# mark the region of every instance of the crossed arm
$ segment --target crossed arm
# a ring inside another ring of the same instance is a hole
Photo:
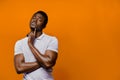
[[[31,50],[37,61],[35,62],[25,62],[25,60],[23,54],[19,54],[15,55],[14,60],[15,67],[16,71],[18,74],[23,73],[28,73],[33,71],[41,67],[43,67],[47,69],[50,68],[55,65],[56,59],[57,59],[57,55],[56,52],[55,52],[48,50],[46,51],[45,55],[43,55],[33,46],[31,46]]]
[[[14,59],[14,63],[16,71],[18,74],[26,72],[27,73],[31,72],[41,67],[37,62],[25,62],[23,54],[18,54],[16,55],[15,55]]]
[[[57,52],[49,50],[46,50],[45,54],[44,55],[40,53],[37,49],[33,44],[33,43],[35,39],[34,35],[32,33],[30,38],[29,36],[28,43],[28,45],[30,49],[37,61],[35,62],[25,62],[24,55],[23,54],[19,54],[15,55],[14,60],[15,67],[16,71],[18,74],[23,73],[28,73],[33,71],[41,67],[48,69],[54,66],[56,62],[57,56],[58,55]]]
[[[34,71],[39,68],[42,67],[47,69],[53,67],[54,66],[56,62],[57,56],[58,55],[57,52],[50,50],[46,50],[45,54],[44,55],[40,53],[34,45],[35,35],[34,36],[32,32],[30,36],[28,39],[28,45],[30,49],[37,61],[35,62],[25,62],[25,59],[23,53],[18,54],[14,56],[14,63],[16,71],[18,74],[23,73],[28,73]]]
[[[34,45],[35,36],[36,34],[36,29],[35,31],[30,33],[28,39],[28,45],[31,51],[36,59],[38,63],[39,64],[43,67],[47,69],[50,68],[55,65],[57,57],[57,53],[55,51],[47,50],[46,51],[44,55],[40,53]]]
[[[45,54],[44,55],[39,52],[34,46],[34,45],[29,44],[29,46],[32,52],[36,59],[38,63],[38,64],[47,69],[50,68],[55,65],[57,57],[57,53],[53,51],[49,50],[46,50]]]

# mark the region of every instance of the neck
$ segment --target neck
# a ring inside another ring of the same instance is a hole
[[[41,31],[36,31],[35,35],[36,33],[35,37],[36,35],[36,38],[40,36],[43,32]],[[34,34],[34,31],[30,31],[33,32]],[[27,37],[29,35],[28,33]]]
[[[36,38],[40,36],[43,32],[41,31],[37,32],[36,33]]]

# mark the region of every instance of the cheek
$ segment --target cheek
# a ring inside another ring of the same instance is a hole
[[[44,23],[39,21],[38,20],[37,25],[42,25]]]
[[[40,21],[39,23],[38,21],[37,25],[41,25]]]

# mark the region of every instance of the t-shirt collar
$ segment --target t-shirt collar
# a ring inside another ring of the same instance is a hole
[[[37,38],[35,39],[39,40],[42,39],[44,37],[45,33],[44,32]]]

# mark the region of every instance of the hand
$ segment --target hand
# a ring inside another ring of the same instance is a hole
[[[34,32],[30,32],[28,36],[28,44],[32,44],[33,46],[36,35],[36,28],[35,28]]]

